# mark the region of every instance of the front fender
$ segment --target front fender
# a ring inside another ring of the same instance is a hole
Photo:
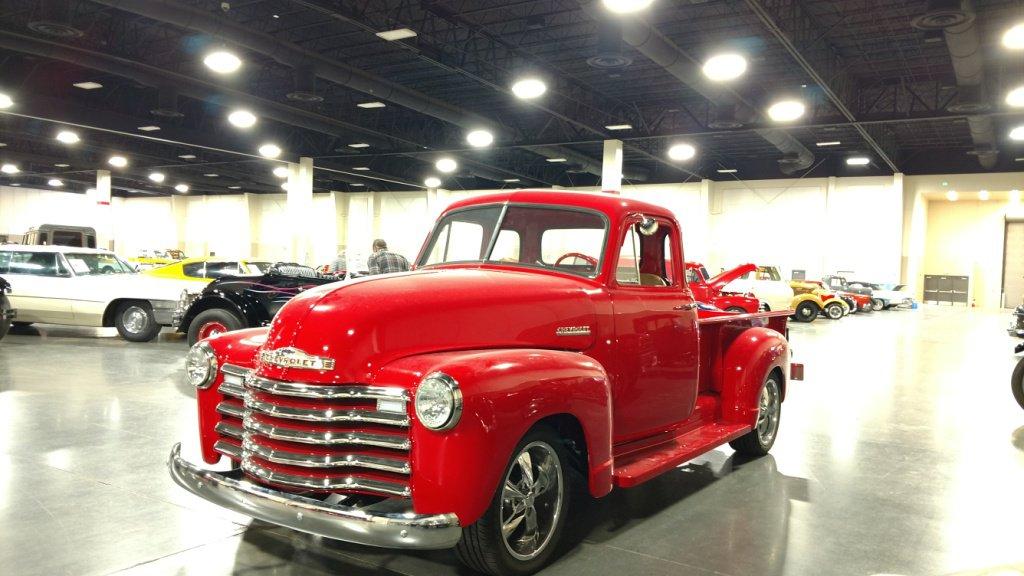
[[[735,339],[725,354],[723,362],[722,403],[723,419],[730,422],[755,425],[758,409],[758,396],[767,377],[772,371],[777,369],[781,375],[780,383],[783,399],[785,395],[789,349],[785,338],[777,331],[761,327],[753,327],[746,330]]]
[[[611,395],[607,374],[595,360],[579,353],[536,349],[497,350],[452,352],[415,356],[396,361],[382,368],[373,380],[376,385],[399,385],[409,389],[414,398],[417,383],[426,375],[437,370],[446,373],[458,382],[463,395],[463,409],[460,421],[452,430],[437,432],[427,429],[416,421],[414,406],[410,406],[413,472],[411,482],[415,512],[423,514],[455,513],[463,526],[474,523],[488,508],[516,445],[535,423],[546,418],[567,415],[575,419],[582,429],[587,452],[589,488],[593,496],[602,496],[611,490]]]

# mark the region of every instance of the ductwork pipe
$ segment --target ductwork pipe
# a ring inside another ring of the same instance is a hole
[[[984,95],[984,66],[979,35],[977,31],[973,5],[970,0],[963,0],[961,6],[968,16],[964,23],[944,29],[944,36],[951,58],[958,87],[965,88],[964,92],[973,96],[973,102],[958,102],[958,106],[981,111],[988,105]],[[998,152],[996,148],[996,135],[993,121],[990,116],[973,115],[968,117],[970,133],[979,162],[985,169],[994,169],[998,162]]]

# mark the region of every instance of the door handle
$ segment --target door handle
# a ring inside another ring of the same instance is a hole
[[[673,307],[674,310],[684,311],[693,310],[698,306],[694,303],[684,304],[678,305]]]

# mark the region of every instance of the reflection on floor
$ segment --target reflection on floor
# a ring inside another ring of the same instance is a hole
[[[1024,516],[1024,414],[1009,395],[1012,343],[1003,330],[1008,314],[928,307],[793,326],[791,337],[797,357],[807,365],[807,381],[790,386],[778,442],[770,457],[741,463],[725,447],[647,484],[595,501],[578,494],[564,554],[545,574],[785,575],[962,574],[971,576],[1024,574],[1020,521]],[[235,574],[466,574],[450,552],[396,553],[327,541],[230,514],[180,491],[167,477],[164,461],[173,441],[196,446],[195,407],[180,374],[186,345],[179,336],[164,333],[157,343],[131,345],[110,332],[43,326],[17,330],[0,343],[0,569],[4,574]]]

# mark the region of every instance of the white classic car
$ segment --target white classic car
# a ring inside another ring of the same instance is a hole
[[[791,309],[794,292],[788,281],[783,280],[777,268],[773,266],[758,266],[757,270],[746,274],[726,285],[723,290],[728,292],[751,293],[762,302],[762,306],[772,311],[782,311]]]
[[[0,273],[11,283],[10,304],[17,312],[15,325],[42,323],[98,327],[115,327],[121,336],[129,341],[142,342],[154,339],[163,325],[170,325],[172,314],[182,291],[189,283],[135,274],[131,266],[108,250],[61,246],[23,245],[2,245],[0,249]]]

